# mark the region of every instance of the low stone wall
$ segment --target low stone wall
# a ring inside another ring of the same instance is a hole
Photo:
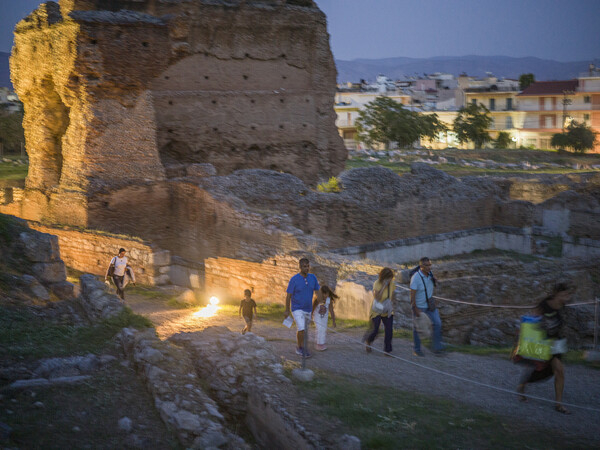
[[[98,280],[94,275],[89,274],[85,274],[80,277],[81,292],[78,301],[82,306],[86,314],[91,321],[96,321],[117,316],[125,309],[125,303],[116,295],[110,292],[109,287],[104,283]]]
[[[112,257],[116,255],[121,247],[126,249],[129,262],[133,269],[136,277],[136,281],[143,284],[158,285],[168,284],[171,259],[170,252],[158,248],[148,243],[125,236],[95,233],[91,231],[83,231],[75,229],[51,227],[35,222],[28,222],[32,229],[57,236],[61,255],[67,266],[85,273],[104,276]]]
[[[244,289],[250,289],[253,293],[253,297],[256,302],[285,304],[286,291],[290,278],[299,271],[298,261],[303,255],[279,255],[261,262],[254,262],[225,258],[208,258],[205,262],[205,292],[208,297],[214,295],[227,302],[239,302],[243,297]],[[321,284],[328,283],[334,285],[337,277],[335,269],[318,263],[311,257],[311,271],[316,274]]]
[[[524,229],[502,226],[496,227],[484,227],[453,232],[430,235],[344,248],[334,250],[333,253],[341,254],[352,259],[370,259],[384,264],[389,263],[402,263],[418,261],[422,256],[426,255],[431,258],[435,258],[472,252],[476,250],[483,250],[496,249],[516,251],[527,254],[531,254],[531,228]]]

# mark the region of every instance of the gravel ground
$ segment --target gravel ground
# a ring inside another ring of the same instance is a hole
[[[566,367],[566,383],[563,398],[564,403],[596,409],[592,411],[572,406],[566,406],[573,414],[565,415],[555,412],[552,402],[531,399],[527,402],[519,402],[517,396],[513,393],[520,376],[521,368],[504,357],[480,356],[451,352],[439,358],[425,349],[425,357],[412,357],[412,341],[404,339],[394,339],[393,359],[376,350],[383,346],[382,331],[374,344],[376,349],[368,355],[360,341],[362,330],[346,330],[342,332],[328,332],[328,350],[324,352],[313,352],[314,356],[307,361],[307,367],[346,375],[350,374],[373,384],[381,384],[381,374],[386,374],[386,383],[402,390],[413,391],[463,402],[483,409],[487,412],[558,430],[567,436],[582,437],[600,445],[600,371],[580,365],[570,365]],[[144,315],[156,324],[159,336],[164,339],[178,332],[199,330],[211,325],[223,325],[235,331],[243,329],[243,319],[219,314],[210,318],[195,318],[192,310],[174,310],[158,301],[154,301],[131,295],[128,299],[128,303],[136,313]],[[268,321],[258,319],[252,330],[269,341],[277,354],[291,360],[301,359],[295,354],[295,330]],[[555,399],[553,379],[545,382],[528,385],[527,394],[551,400]],[[449,374],[511,391],[501,392],[458,379]]]

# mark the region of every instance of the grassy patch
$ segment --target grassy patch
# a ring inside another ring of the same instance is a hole
[[[134,370],[123,367],[119,363],[114,363],[98,372],[90,379],[83,383],[9,392],[0,401],[0,421],[9,425],[13,429],[10,442],[3,442],[7,448],[50,449],[68,449],[95,448],[99,449],[140,448],[181,449],[176,436],[167,430],[154,406],[152,398],[141,384]],[[140,444],[132,445],[131,435],[118,429],[118,421],[124,417],[132,418],[135,433],[138,437]]]
[[[422,159],[444,157],[449,161],[442,160],[433,167],[458,177],[473,175],[503,175],[503,176],[534,173],[543,174],[564,174],[597,171],[590,166],[600,164],[600,157],[594,154],[584,155],[558,153],[552,150],[491,149],[471,150],[451,149],[443,150],[422,150],[417,154],[408,154],[411,152],[405,152],[399,157],[393,154],[388,157],[381,157],[376,161],[370,160],[366,157],[357,157],[347,160],[346,169],[361,167],[383,166],[392,170],[400,175],[410,171],[410,165],[414,162]],[[493,161],[499,164],[516,164],[512,167],[478,167],[474,165],[466,165],[465,163],[477,163],[485,161]],[[520,166],[525,161],[540,167],[534,169]]]
[[[20,165],[16,165],[11,162],[4,162],[0,160],[0,180],[23,180],[26,178],[28,171],[28,164]],[[12,160],[21,159],[16,157],[11,157],[3,156],[7,158]]]
[[[317,404],[325,416],[333,416],[343,423],[337,432],[355,435],[361,439],[363,449],[426,448],[557,448],[557,443],[566,442],[564,437],[551,431],[538,429],[489,414],[471,407],[440,399],[386,387],[367,385],[361,382],[328,374],[319,376],[312,382],[298,385],[303,394]],[[570,438],[568,442],[571,448],[588,445]]]
[[[139,329],[151,327],[152,323],[147,319],[134,313],[128,308],[116,317],[104,320],[91,326],[74,326],[70,324],[51,322],[27,309],[0,306],[0,340],[3,344],[0,348],[0,358],[6,358],[17,357],[25,359],[37,359],[45,357],[54,357],[70,355],[81,355],[89,353],[97,353],[107,346],[112,338],[124,327],[133,327]]]

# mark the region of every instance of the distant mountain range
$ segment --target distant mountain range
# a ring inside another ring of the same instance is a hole
[[[358,59],[350,61],[336,60],[338,75],[338,82],[357,82],[363,79],[374,81],[377,74],[383,74],[392,79],[400,79],[416,75],[421,76],[438,72],[449,73],[457,76],[464,72],[470,76],[484,76],[487,71],[500,78],[518,79],[522,73],[533,73],[538,81],[555,80],[566,80],[575,78],[582,72],[588,70],[591,61],[560,62],[532,57],[517,58],[502,56],[474,56],[415,58],[402,57],[381,59]]]
[[[348,81],[357,82],[363,79],[374,81],[377,74],[383,74],[393,79],[398,79],[416,75],[431,74],[435,72],[450,73],[457,76],[464,72],[471,76],[484,76],[488,71],[499,77],[517,79],[522,73],[534,73],[537,80],[566,80],[575,78],[582,72],[587,70],[591,61],[561,62],[530,57],[518,58],[502,56],[462,56],[455,57],[410,58],[406,57],[379,59],[358,59],[350,61],[336,60],[339,83]],[[0,86],[11,86],[9,70],[9,53],[0,52]]]

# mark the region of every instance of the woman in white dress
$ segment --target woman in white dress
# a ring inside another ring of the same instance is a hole
[[[336,322],[334,308],[335,301],[338,297],[328,286],[324,285],[320,289],[322,295],[317,297],[313,303],[313,309],[312,313],[316,328],[316,344],[315,349],[318,351],[323,351],[327,349],[326,344],[326,338],[329,314],[331,314],[333,328],[336,327]]]

